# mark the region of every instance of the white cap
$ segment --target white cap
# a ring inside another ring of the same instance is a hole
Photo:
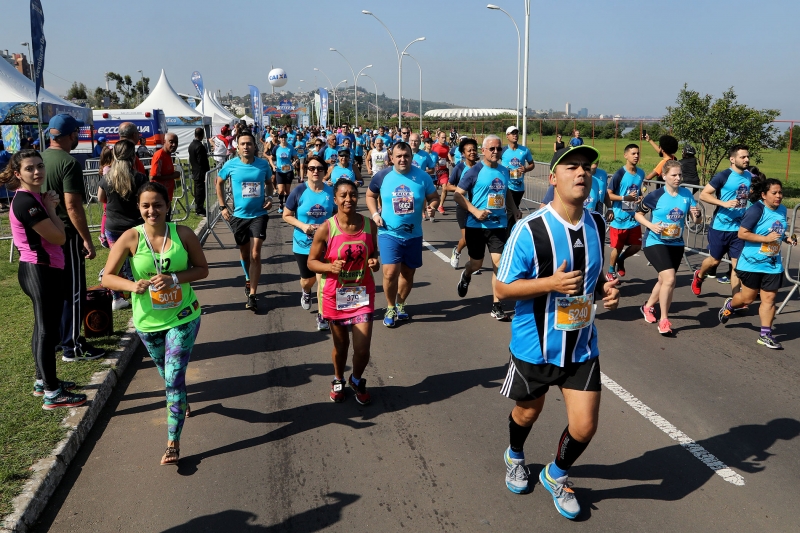
[[[506,133],[507,135],[515,131],[519,131],[517,127],[515,126],[510,126],[506,129]]]

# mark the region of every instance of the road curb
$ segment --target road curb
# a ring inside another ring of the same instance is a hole
[[[12,500],[13,511],[5,516],[0,527],[0,532],[26,533],[34,526],[79,450],[86,437],[89,433],[117,383],[125,371],[133,355],[141,343],[131,319],[115,350],[104,361],[108,368],[95,373],[87,385],[81,391],[87,395],[89,402],[84,406],[70,409],[62,423],[68,430],[66,435],[55,447],[49,456],[39,460],[31,466],[31,477],[24,485],[20,494]],[[207,221],[204,217],[195,230],[198,236],[205,231]]]

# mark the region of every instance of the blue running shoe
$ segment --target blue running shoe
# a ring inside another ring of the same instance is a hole
[[[717,278],[717,282],[721,284],[731,284],[731,281],[729,277],[727,276],[718,276]]]
[[[529,491],[529,472],[524,463],[524,459],[515,459],[510,457],[510,446],[504,453],[504,460],[507,470],[505,478],[507,488],[512,492],[518,494],[522,494]]]
[[[410,320],[410,316],[407,312],[405,308],[405,303],[397,303],[396,307],[397,317],[397,321],[405,321]]]
[[[395,327],[397,318],[397,313],[394,307],[387,307],[383,321],[383,325],[390,328]]]
[[[549,464],[547,464],[540,473],[539,478],[543,486],[552,495],[555,507],[561,515],[569,519],[574,519],[580,514],[580,508],[567,476],[563,476],[556,479],[551,478],[548,472]]]

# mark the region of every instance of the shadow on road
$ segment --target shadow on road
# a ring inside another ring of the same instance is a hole
[[[229,510],[214,514],[195,518],[186,523],[163,531],[162,533],[177,533],[216,532],[224,531],[273,533],[292,531],[299,531],[311,533],[322,530],[335,524],[341,520],[344,507],[353,503],[360,499],[359,495],[335,492],[324,496],[335,501],[290,517],[278,524],[267,526],[257,525],[252,522],[259,517],[251,512],[236,510]]]

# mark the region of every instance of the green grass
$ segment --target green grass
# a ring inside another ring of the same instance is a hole
[[[33,312],[31,303],[21,290],[17,278],[18,254],[12,264],[8,262],[10,242],[4,239],[0,244],[0,351],[0,412],[0,517],[12,512],[11,501],[18,493],[29,476],[29,469],[37,460],[48,455],[56,444],[64,437],[66,430],[61,424],[65,414],[64,410],[46,411],[41,409],[42,399],[32,396],[35,368],[30,348],[33,323]],[[59,354],[57,364],[59,378],[82,384],[88,383],[93,373],[106,367],[100,360],[81,363],[63,363]],[[120,336],[126,330],[131,314],[130,310],[114,311],[114,335],[104,338],[90,339],[92,344],[110,350],[114,349]],[[86,262],[87,286],[97,285],[97,277],[107,258],[108,250],[97,245],[97,258]],[[192,213],[182,224],[195,228],[201,219]],[[92,233],[96,243],[97,233]]]

